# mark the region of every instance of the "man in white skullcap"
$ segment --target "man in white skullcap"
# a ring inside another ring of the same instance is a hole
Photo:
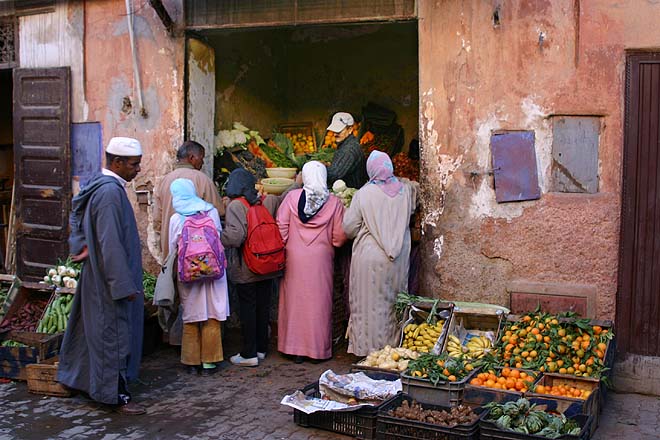
[[[139,140],[123,137],[111,138],[106,148],[106,164],[102,172],[96,174],[73,200],[70,227],[69,248],[74,261],[84,261],[59,357],[58,381],[68,387],[86,392],[93,400],[110,405],[124,415],[137,415],[146,413],[144,408],[133,401],[128,390],[128,382],[137,379],[142,347],[144,303],[142,277],[141,247],[134,213],[124,186],[133,179],[140,170],[142,151]]]

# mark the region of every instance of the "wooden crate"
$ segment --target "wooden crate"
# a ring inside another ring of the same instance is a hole
[[[8,308],[3,320],[0,323],[0,330],[1,332],[6,323],[16,315],[23,307],[26,303],[38,301],[44,302],[44,306],[39,315],[40,319],[47,304],[53,295],[54,291],[54,287],[39,283],[27,282],[23,282],[20,286],[13,301]],[[34,331],[38,324],[38,320],[36,321]]]
[[[26,367],[31,364],[36,364],[57,355],[63,339],[63,334],[59,333],[54,335],[42,333],[30,332],[7,332],[0,336],[0,342],[7,340],[13,340],[26,345],[25,347],[0,347],[0,377],[18,380],[26,380],[27,376]]]
[[[0,300],[0,323],[2,322],[11,305],[14,301],[17,295],[20,290],[21,280],[17,277],[12,275],[0,274],[0,287],[7,289],[7,295],[4,301]]]
[[[69,397],[73,395],[73,391],[58,382],[57,381],[58,357],[47,359],[44,363],[38,364],[31,364],[26,366],[27,382],[28,392],[35,394],[62,397]]]
[[[505,314],[493,312],[483,312],[477,313],[460,311],[455,309],[452,315],[451,321],[448,330],[448,335],[453,335],[458,337],[464,346],[468,337],[457,334],[460,325],[469,333],[471,331],[488,332],[492,332],[493,337],[491,341],[494,348],[497,345]],[[445,344],[442,351],[446,351],[447,342],[449,338],[445,338]]]
[[[565,414],[570,417],[579,414],[586,414],[593,417],[591,429],[593,433],[597,427],[599,422],[598,418],[600,410],[600,381],[597,379],[577,377],[570,375],[543,373],[541,377],[534,385],[553,386],[559,386],[578,387],[590,390],[591,394],[585,399],[571,397],[542,394],[530,391],[525,393],[525,397],[529,399],[533,399],[541,405],[545,404],[549,408]]]
[[[290,123],[284,123],[279,125],[278,129],[280,133],[285,134],[289,134],[293,135],[298,134],[302,134],[306,137],[311,137],[311,141],[313,144],[313,150],[317,151],[318,146],[317,145],[316,138],[312,122],[294,122]]]

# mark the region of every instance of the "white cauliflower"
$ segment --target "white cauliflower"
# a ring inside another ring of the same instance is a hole
[[[343,180],[339,179],[340,180],[336,180],[333,184],[332,189],[334,193],[340,193],[344,192],[347,188],[346,184]]]

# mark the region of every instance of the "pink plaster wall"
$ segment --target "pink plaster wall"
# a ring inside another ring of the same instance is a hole
[[[89,120],[102,122],[104,146],[112,136],[130,136],[140,140],[143,150],[142,170],[128,192],[133,202],[143,245],[143,259],[147,269],[155,264],[147,245],[153,234],[149,231],[150,211],[146,203],[137,204],[137,197],[134,190],[150,190],[158,178],[171,170],[176,149],[183,140],[184,103],[183,84],[184,42],[181,36],[173,38],[168,35],[162,23],[148,2],[133,2],[136,11],[134,21],[135,37],[146,118],[140,115],[133,75],[131,50],[126,17],[125,2],[116,0],[85,1],[85,83],[87,100],[89,107]],[[163,2],[176,23],[182,23],[182,9],[180,0]],[[132,103],[132,109],[128,110],[123,104],[126,98]]]
[[[625,50],[660,48],[660,3],[640,0],[619,2],[595,1],[477,1],[449,0],[419,3],[420,83],[420,124],[423,162],[424,242],[423,286],[427,294],[449,299],[493,302],[508,305],[507,284],[514,280],[584,284],[598,288],[596,314],[602,318],[614,319],[618,256],[625,66]],[[551,115],[602,115],[599,157],[600,169],[599,193],[592,195],[548,194],[552,137]],[[485,173],[490,167],[489,139],[492,129],[534,130],[542,196],[538,201],[497,205],[492,188],[492,178]],[[500,25],[495,27],[491,17],[499,4]],[[543,45],[539,44],[539,34],[543,32]]]

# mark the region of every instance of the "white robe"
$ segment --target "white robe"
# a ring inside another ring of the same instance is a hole
[[[226,271],[224,276],[219,279],[186,284],[177,281],[177,286],[183,310],[183,323],[202,322],[212,318],[221,321],[226,320],[230,313],[228,295]],[[185,217],[176,213],[171,216],[169,226],[169,253],[175,252],[177,248],[177,243],[182,231]],[[222,234],[222,228],[217,210],[213,208],[208,213],[215,223],[218,233]]]
[[[407,290],[411,242],[409,220],[416,207],[416,186],[406,179],[401,193],[394,197],[389,197],[376,185],[368,184],[362,187],[354,196],[350,206],[344,215],[343,226],[347,236],[354,239],[350,273],[349,293],[350,315],[348,330],[349,343],[348,352],[363,356],[388,345],[397,345],[398,339],[394,306],[398,293]]]

